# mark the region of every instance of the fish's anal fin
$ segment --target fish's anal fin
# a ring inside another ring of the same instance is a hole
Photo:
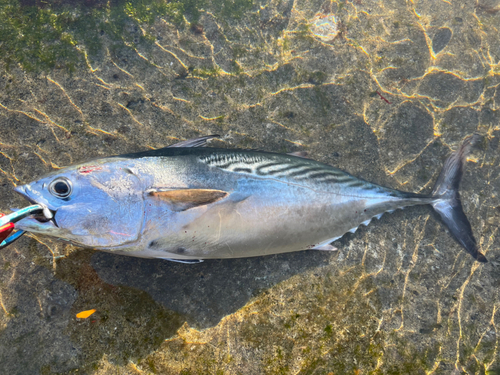
[[[341,238],[343,236],[338,236],[329,239],[318,244],[316,246],[312,245],[314,247],[310,247],[310,249],[314,250],[327,251],[334,251],[338,250],[337,248],[330,244],[333,242]]]
[[[324,245],[319,245],[315,247],[311,248],[314,250],[327,251],[337,251],[338,249],[332,245],[330,244],[322,244]]]
[[[184,211],[191,208],[210,204],[220,200],[229,195],[229,193],[221,190],[211,189],[172,189],[174,190],[166,189],[152,189],[147,191],[147,194],[151,197],[161,200],[167,203],[172,211]]]
[[[192,147],[205,147],[207,143],[208,140],[215,138],[219,138],[221,136],[217,135],[209,135],[202,137],[194,138],[183,141],[167,146],[166,148]]]
[[[198,264],[204,262],[204,260],[202,259],[181,259],[163,258],[159,258],[161,259],[173,262],[185,264]]]

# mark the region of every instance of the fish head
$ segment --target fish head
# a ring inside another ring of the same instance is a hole
[[[142,183],[137,173],[122,163],[116,162],[103,162],[66,168],[25,185],[16,187],[15,190],[30,202],[44,207],[43,214],[33,215],[23,219],[16,223],[16,228],[27,231],[56,237],[70,242],[80,246],[102,249],[107,249],[135,242],[139,238],[144,216],[144,204]]]

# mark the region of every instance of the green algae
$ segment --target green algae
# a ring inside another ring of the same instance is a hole
[[[18,63],[26,72],[38,72],[64,68],[73,71],[88,58],[92,61],[105,53],[106,48],[115,51],[124,48],[135,48],[139,45],[145,47],[153,45],[156,39],[149,31],[148,26],[153,24],[158,17],[163,17],[179,27],[186,27],[185,20],[189,19],[192,25],[199,21],[202,9],[210,9],[214,14],[226,19],[238,18],[253,6],[252,0],[226,0],[210,1],[179,0],[167,2],[160,0],[115,0],[111,2],[91,1],[86,3],[70,0],[65,0],[48,3],[40,3],[30,0],[1,0],[0,7],[0,43],[3,49],[0,58],[8,69]]]
[[[221,70],[219,67],[215,67],[211,69],[200,68],[194,69],[192,69],[192,74],[194,77],[207,78],[216,78],[221,74]]]

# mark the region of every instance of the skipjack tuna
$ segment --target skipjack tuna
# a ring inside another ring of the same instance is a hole
[[[208,140],[216,135],[181,142],[161,149],[99,159],[92,162],[65,168],[15,190],[38,207],[38,211],[16,223],[18,229],[60,238],[76,245],[137,257],[164,259],[194,264],[205,259],[251,257],[310,249],[335,250],[331,243],[348,232],[354,232],[360,224],[367,225],[374,217],[380,218],[383,213],[414,205],[431,205],[455,238],[477,261],[486,262],[485,256],[479,251],[469,222],[462,209],[458,189],[467,155],[477,136],[468,137],[458,150],[447,159],[431,195],[422,195],[390,189],[365,181],[333,167],[300,156],[250,150],[203,148]]]

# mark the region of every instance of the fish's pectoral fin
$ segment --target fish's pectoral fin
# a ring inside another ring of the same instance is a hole
[[[207,143],[208,140],[215,138],[219,138],[221,136],[217,135],[209,135],[202,137],[194,138],[183,141],[167,146],[166,148],[183,147],[205,147]]]
[[[167,203],[173,211],[184,211],[196,207],[210,204],[218,201],[229,195],[229,193],[225,191],[213,189],[187,189],[165,190],[156,189],[148,191],[148,195],[154,198],[159,199]]]

